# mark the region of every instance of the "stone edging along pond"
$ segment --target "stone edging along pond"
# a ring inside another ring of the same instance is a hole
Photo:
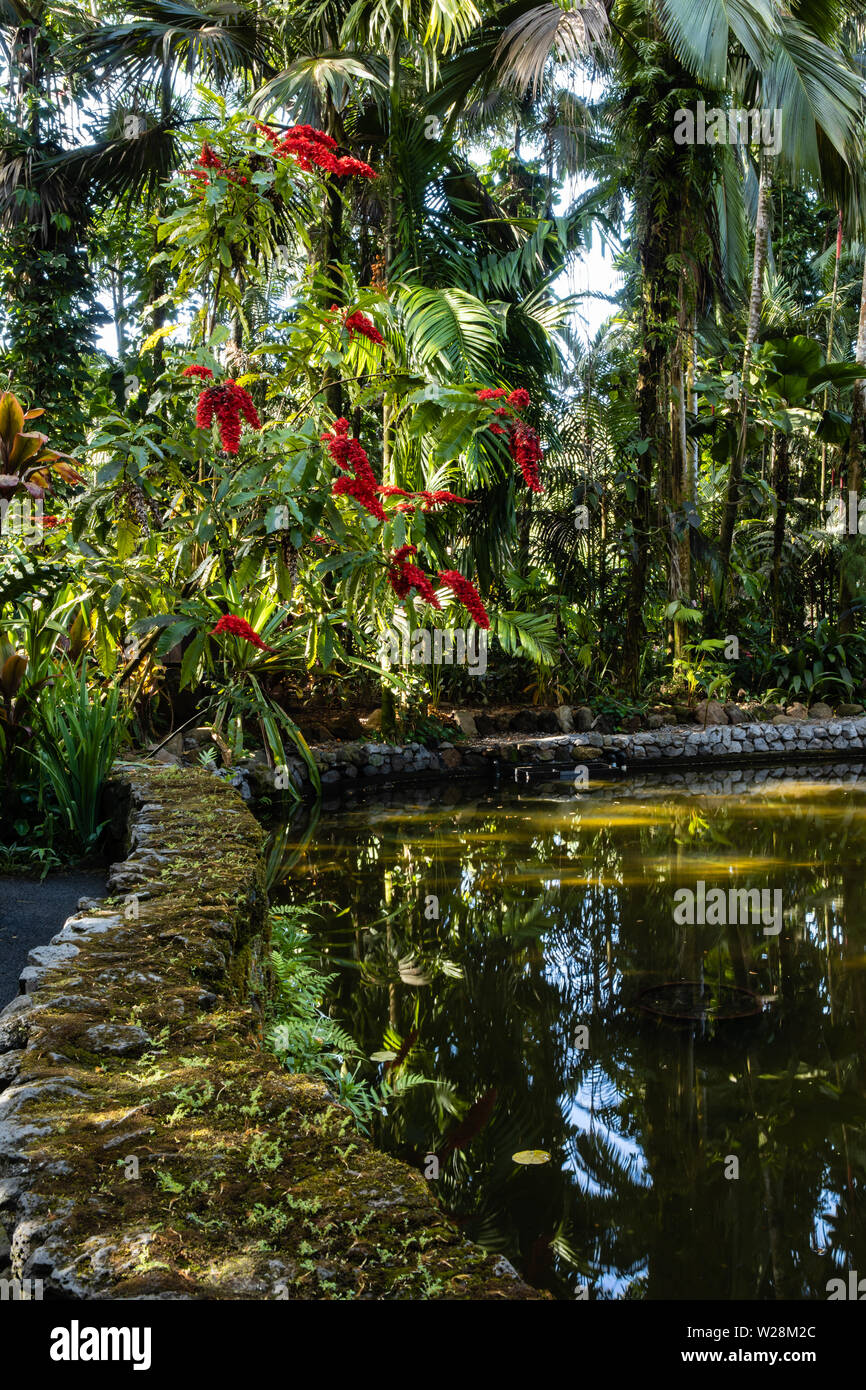
[[[840,755],[866,756],[866,717],[821,721],[813,720],[709,726],[681,725],[627,734],[605,734],[593,731],[560,735],[475,738],[459,745],[447,742],[430,749],[416,742],[402,745],[360,742],[316,746],[311,750],[320,772],[323,792],[402,778],[409,772],[413,781],[463,775],[500,777],[516,766],[542,770],[548,763],[575,767],[584,764],[594,772],[603,772],[603,765],[637,772],[691,766],[822,760],[840,761]],[[240,767],[233,780],[246,798],[274,794],[275,773],[259,763]],[[284,770],[298,791],[311,794],[308,769],[299,759],[293,759]]]
[[[110,870],[108,899],[84,903],[48,946],[31,951],[22,994],[0,1013],[0,1219],[12,1248],[0,1277],[42,1282],[41,1297],[56,1299],[535,1299],[548,1297],[524,1285],[509,1263],[470,1245],[440,1212],[421,1174],[367,1143],[317,1080],[289,1075],[262,1046],[262,1020],[267,991],[267,923],[261,828],[227,784],[203,771],[124,764],[111,788],[118,836],[125,838],[127,858]]]

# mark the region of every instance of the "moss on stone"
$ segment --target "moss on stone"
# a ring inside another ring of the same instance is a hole
[[[262,829],[231,790],[205,772],[127,765],[120,773],[131,808],[131,857],[112,869],[104,915],[116,920],[107,932],[82,938],[77,957],[43,976],[30,1015],[18,1084],[0,1098],[9,1123],[34,1126],[7,1168],[13,1179],[3,1210],[16,1274],[42,1277],[51,1296],[131,1298],[161,1296],[200,1299],[477,1299],[546,1297],[522,1283],[507,1264],[470,1245],[438,1210],[422,1176],[360,1137],[318,1080],[288,1076],[262,1044],[262,996],[268,941]],[[132,1028],[143,1028],[151,1041],[141,1056],[122,1055]],[[121,911],[139,891],[138,916],[127,921]],[[85,1033],[97,1024],[101,1044],[86,1046]]]

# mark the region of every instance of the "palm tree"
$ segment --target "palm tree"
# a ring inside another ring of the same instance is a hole
[[[690,332],[695,312],[726,287],[718,280],[719,194],[731,199],[730,151],[723,147],[676,147],[670,137],[674,108],[716,92],[722,106],[727,92],[751,88],[784,110],[787,155],[800,168],[832,149],[845,155],[860,111],[855,77],[830,43],[835,31],[826,14],[790,17],[775,0],[752,0],[734,9],[717,0],[708,5],[690,0],[641,0],[627,4],[597,3],[551,12],[551,7],[518,4],[498,13],[480,32],[470,54],[461,55],[458,74],[466,84],[511,81],[523,85],[554,56],[573,61],[582,52],[603,66],[616,87],[620,154],[626,150],[629,184],[634,196],[634,230],[638,268],[638,406],[640,450],[636,456],[630,568],[623,661],[625,678],[634,686],[644,634],[643,608],[653,539],[652,510],[653,479],[657,477],[660,495],[675,516],[689,496],[683,425]],[[769,182],[766,167],[759,207],[758,249],[746,350],[750,356],[759,321],[755,303],[763,277],[764,233],[769,205]],[[681,563],[684,547],[668,542],[669,569]]]

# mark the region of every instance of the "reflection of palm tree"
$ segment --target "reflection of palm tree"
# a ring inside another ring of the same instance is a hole
[[[521,801],[492,812],[485,801],[466,803],[459,814],[430,811],[354,812],[341,824],[327,823],[307,858],[333,864],[316,885],[326,895],[352,904],[354,971],[343,971],[337,1009],[368,1052],[378,1049],[388,1014],[388,986],[397,986],[401,1032],[418,1031],[406,1064],[437,1082],[410,1092],[380,1123],[379,1141],[420,1164],[488,1088],[499,1090],[495,1110],[462,1150],[446,1156],[436,1193],[470,1233],[532,1270],[534,1277],[563,1293],[586,1281],[597,1296],[748,1298],[822,1293],[827,1262],[811,1248],[815,1217],[829,1191],[838,1195],[833,1259],[848,1258],[859,1229],[855,1202],[862,1180],[864,1100],[857,1058],[856,971],[843,972],[838,898],[848,901],[850,951],[864,948],[859,891],[834,865],[862,857],[861,820],[830,816],[817,794],[793,803],[773,792],[719,806],[668,793],[646,800],[591,797],[572,804]],[[778,943],[756,927],[681,927],[672,918],[673,885],[723,872],[733,863],[738,886],[766,884],[769,864],[785,867],[786,934]],[[629,1008],[643,985],[677,978],[684,961],[710,983],[743,985],[779,1000],[763,1017],[720,1025],[715,1032],[639,1019]],[[836,1030],[825,990],[827,941],[810,914],[815,899],[828,915]],[[527,1147],[547,1150],[551,1163],[521,1170],[511,1155]],[[434,870],[441,909],[438,920],[426,921],[421,908]],[[409,959],[432,983],[407,984],[399,969]],[[348,892],[336,888],[348,855],[355,866]],[[576,1024],[589,1028],[589,1051],[574,1048]],[[332,962],[342,949],[337,933],[323,942]],[[724,1176],[728,1154],[740,1161],[739,1179]],[[390,930],[363,928],[386,916],[390,901]],[[821,863],[812,862],[819,829],[824,850]]]

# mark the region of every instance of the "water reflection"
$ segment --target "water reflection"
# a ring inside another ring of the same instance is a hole
[[[424,1171],[438,1155],[437,1197],[471,1237],[508,1256],[532,1281],[567,1297],[674,1299],[826,1298],[827,1279],[866,1266],[863,1213],[866,1105],[866,769],[836,768],[670,781],[648,778],[581,794],[560,783],[492,792],[454,788],[389,793],[327,811],[306,844],[300,824],[290,834],[292,868],[278,894],[291,901],[332,903],[326,927],[315,930],[329,968],[339,972],[331,1008],[370,1054],[386,1047],[406,1053],[404,1065],[436,1081],[411,1093],[381,1122],[377,1140]],[[782,891],[781,929],[776,935],[752,920],[679,924],[674,917],[675,892],[714,888]],[[735,988],[759,999],[754,1016],[673,1021],[638,1008],[643,991],[687,980],[712,1000]],[[551,1157],[537,1166],[514,1163],[514,1153],[538,1149]]]

